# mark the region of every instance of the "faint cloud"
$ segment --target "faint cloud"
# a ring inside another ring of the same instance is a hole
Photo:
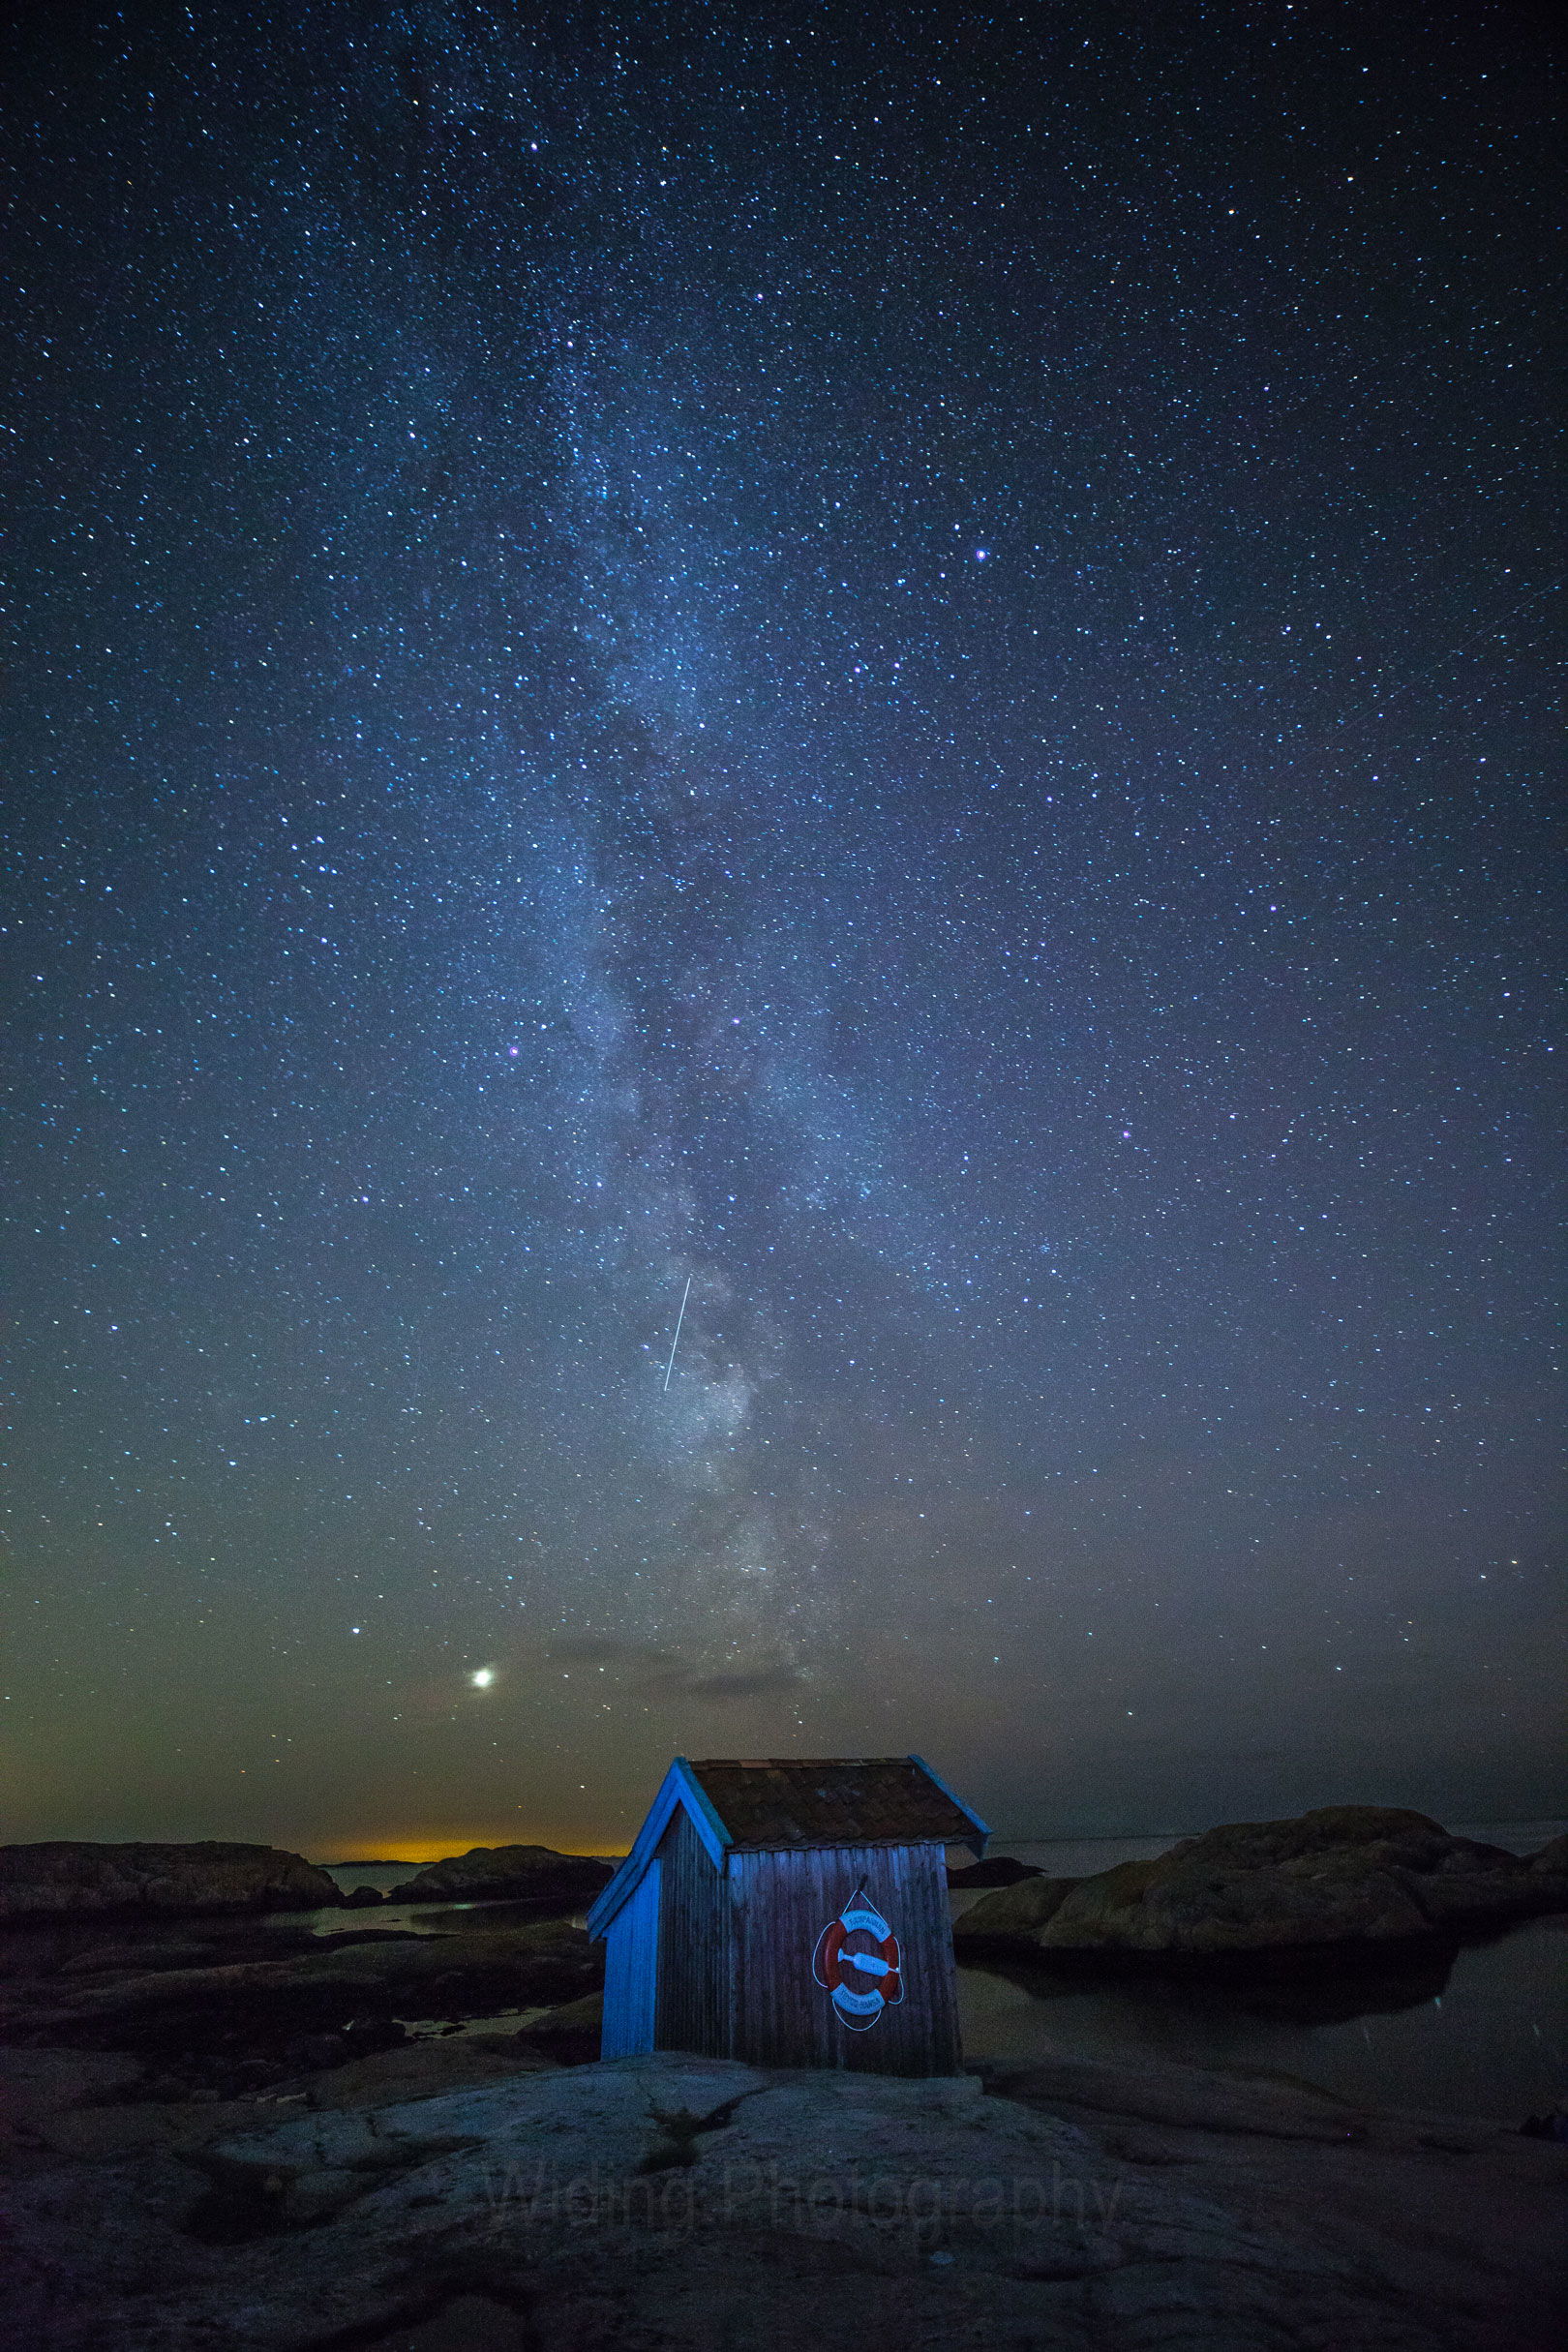
[[[781,1664],[768,1667],[689,1676],[682,1687],[691,1694],[708,1698],[732,1700],[778,1694],[794,1688],[805,1678],[801,1669]]]
[[[546,1654],[552,1662],[617,1669],[638,1694],[667,1698],[686,1696],[724,1701],[774,1695],[791,1690],[806,1678],[802,1669],[774,1657],[709,1670],[670,1650],[608,1637],[582,1636],[551,1643]]]
[[[637,1643],[610,1637],[584,1636],[554,1643],[549,1645],[547,1655],[553,1659],[576,1663],[605,1664],[623,1663],[663,1655]]]

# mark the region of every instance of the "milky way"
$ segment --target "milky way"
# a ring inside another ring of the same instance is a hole
[[[26,639],[11,683],[11,1222],[17,1411],[9,1488],[16,1835],[257,1834],[320,1850],[485,1834],[614,1842],[671,1754],[925,1752],[1004,1826],[1169,1826],[1348,1795],[1483,1813],[1545,1809],[1553,1681],[1551,1194],[1560,929],[1547,676],[1560,623],[1543,334],[1549,75],[1525,12],[1256,7],[957,11],[346,7],[129,12],[30,29],[7,140],[21,195],[12,510]]]

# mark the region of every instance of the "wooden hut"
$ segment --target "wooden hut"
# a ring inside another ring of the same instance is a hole
[[[607,1943],[602,2057],[677,2049],[771,2066],[840,2067],[914,2076],[954,2073],[962,2064],[944,1850],[958,1843],[981,1856],[989,1830],[920,1758],[674,1762],[629,1854],[588,1915],[588,1932]]]

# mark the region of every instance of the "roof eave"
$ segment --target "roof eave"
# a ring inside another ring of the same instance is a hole
[[[989,1827],[923,1758],[911,1752],[909,1760],[929,1778],[974,1825],[974,1834],[952,1842],[965,1844],[980,1858],[983,1858],[985,1845],[991,1832]]]
[[[671,1764],[629,1853],[585,1917],[589,1938],[599,1941],[639,1885],[678,1806],[684,1808],[695,1831],[721,1875],[726,1870],[728,1852],[733,1841],[692,1772],[688,1759],[677,1757]]]

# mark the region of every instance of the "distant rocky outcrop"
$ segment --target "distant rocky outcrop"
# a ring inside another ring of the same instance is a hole
[[[1401,1808],[1327,1807],[1291,1820],[1228,1825],[1181,1842],[1157,1859],[1129,1862],[1090,1878],[1024,1880],[974,1904],[954,1927],[960,1954],[991,1946],[1042,1951],[1211,1956],[1293,1947],[1384,1943],[1476,1931],[1546,1912],[1568,1910],[1568,1841],[1559,1840],[1533,1858],[1449,1834],[1432,1819]]]
[[[979,1915],[986,1922],[980,1934],[1015,1940],[1033,1940],[1073,1889],[1094,1882],[1039,1875],[985,1895],[963,1913],[954,1925],[954,1939],[970,1934],[970,1924]]]
[[[949,1868],[948,1883],[952,1891],[965,1891],[1010,1886],[1027,1879],[1038,1878],[1042,1875],[1037,1867],[1025,1864],[1011,1856],[999,1854],[971,1865]]]
[[[109,1844],[60,1841],[0,1848],[0,1922],[41,1918],[248,1913],[337,1906],[343,1898],[330,1875],[294,1854],[265,1846],[219,1842]]]
[[[522,1900],[578,1905],[591,1902],[613,1875],[611,1866],[587,1856],[564,1854],[540,1846],[513,1845],[494,1849],[474,1848],[465,1854],[437,1861],[391,1890],[387,1900],[402,1903],[452,1900]]]

